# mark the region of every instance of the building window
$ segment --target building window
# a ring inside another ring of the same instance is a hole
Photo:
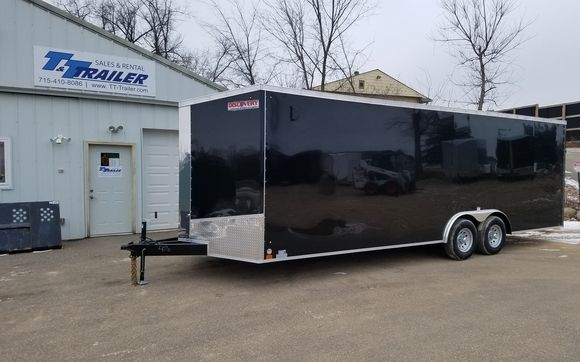
[[[365,81],[363,80],[359,80],[358,87],[360,89],[364,89],[365,83]]]
[[[8,189],[12,187],[11,170],[11,145],[10,138],[4,137],[0,137],[0,189]]]

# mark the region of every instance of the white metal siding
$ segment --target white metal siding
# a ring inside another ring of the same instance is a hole
[[[132,97],[103,93],[107,100],[88,99],[97,92],[83,93],[74,91],[34,87],[33,68],[33,46],[37,45],[117,56],[153,60],[138,51],[111,39],[27,0],[3,0],[0,15],[0,51],[3,55],[0,70],[0,137],[10,137],[12,141],[12,189],[0,190],[0,202],[14,202],[48,200],[60,201],[61,216],[66,220],[61,230],[64,240],[86,237],[86,203],[87,197],[85,160],[86,144],[91,143],[117,143],[134,145],[133,162],[135,166],[135,229],[139,230],[142,214],[142,168],[141,145],[143,129],[177,130],[178,120],[178,107],[130,102],[135,99],[151,101],[177,102],[181,100],[215,92],[213,88],[156,60],[156,97]],[[71,138],[71,142],[64,142],[60,145],[52,144],[48,139],[59,134]],[[123,125],[123,130],[115,134],[108,131],[108,127]],[[56,95],[33,95],[36,90],[48,90]]]
[[[72,239],[85,237],[85,218],[84,141],[140,144],[142,128],[155,128],[177,130],[178,109],[173,107],[96,100],[0,93],[0,136],[12,137],[12,148],[13,190],[0,190],[0,202],[13,202],[47,200],[60,200],[61,216],[67,219],[62,229],[64,239]],[[58,145],[50,143],[49,138],[58,134],[71,137],[71,141]],[[135,147],[135,157],[136,175],[141,175],[141,147]],[[139,230],[142,206],[140,197],[136,197],[136,229]],[[107,130],[110,125],[123,125],[124,129],[116,134],[112,134]],[[136,177],[136,194],[141,195],[141,177]]]
[[[178,131],[153,130],[144,130],[142,147],[143,159],[143,218],[148,221],[148,230],[174,229],[178,227],[178,194],[179,190],[178,137]]]
[[[138,52],[104,37],[97,33],[50,12],[25,0],[3,0],[0,15],[0,52],[2,56],[2,65],[0,69],[0,86],[24,88],[33,88],[33,46],[37,45],[117,56],[152,60]],[[131,97],[177,102],[184,99],[215,92],[215,90],[206,85],[170,68],[162,63],[156,62],[156,97]],[[116,97],[107,92],[102,95]],[[119,99],[130,98],[116,95]],[[48,89],[43,86],[36,89]],[[86,92],[93,94],[97,92]]]

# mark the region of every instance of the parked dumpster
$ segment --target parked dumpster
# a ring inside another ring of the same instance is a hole
[[[57,249],[61,247],[61,235],[59,205],[57,201],[44,201],[40,202],[0,203],[0,253],[4,253],[27,250],[36,250]]]

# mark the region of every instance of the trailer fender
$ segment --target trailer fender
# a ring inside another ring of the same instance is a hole
[[[477,227],[489,217],[492,216],[497,216],[501,218],[505,223],[506,229],[507,234],[511,234],[511,223],[509,219],[506,214],[499,210],[495,209],[481,209],[479,210],[465,211],[457,213],[450,218],[444,229],[443,236],[443,242],[447,244],[450,231],[454,223],[460,218],[464,218],[469,220],[473,222]]]

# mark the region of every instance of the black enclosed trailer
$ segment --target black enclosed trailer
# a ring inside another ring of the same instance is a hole
[[[182,103],[180,109],[180,207],[184,240],[207,243],[207,255],[261,263],[282,260],[414,245],[446,242],[453,225],[463,218],[480,227],[487,218],[496,216],[502,222],[506,232],[558,225],[562,222],[564,141],[565,122],[487,112],[472,112],[315,92],[259,86],[214,95]],[[448,151],[450,145],[471,145],[458,152]],[[480,234],[472,236],[474,246]]]
[[[488,112],[460,110],[311,91],[287,89],[267,86],[254,86],[182,102],[180,106],[180,206],[182,234],[179,245],[194,245],[196,252],[216,257],[259,263],[439,243],[445,243],[447,254],[456,259],[466,259],[478,248],[485,254],[498,253],[508,232],[562,224],[565,123],[560,121]]]

